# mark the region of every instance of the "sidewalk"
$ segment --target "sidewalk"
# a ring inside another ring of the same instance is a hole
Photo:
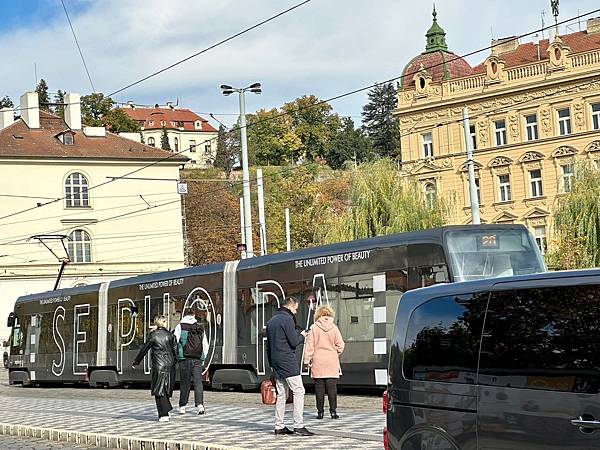
[[[153,399],[149,394],[147,403],[113,400],[87,399],[25,398],[8,396],[3,398],[3,414],[0,426],[0,434],[42,437],[47,439],[103,447],[129,449],[287,449],[380,449],[382,445],[382,432],[384,424],[384,415],[345,409],[339,411],[341,418],[337,420],[316,420],[312,411],[305,413],[305,423],[308,429],[316,433],[314,437],[286,436],[275,436],[273,432],[274,412],[272,407],[267,406],[207,405],[207,413],[204,417],[193,414],[193,408],[185,415],[174,414],[169,423],[158,423]],[[290,422],[292,405],[288,405],[289,411],[286,416]],[[80,395],[86,392],[73,390],[73,395]]]

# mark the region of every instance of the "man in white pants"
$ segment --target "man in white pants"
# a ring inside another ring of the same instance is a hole
[[[304,340],[307,331],[297,332],[295,316],[298,309],[298,300],[293,297],[288,297],[278,311],[267,323],[267,357],[276,381],[277,397],[275,411],[275,435],[282,435],[294,434],[304,436],[310,436],[315,434],[306,429],[303,423],[304,395],[305,391],[300,373],[300,365],[296,355],[296,349]],[[285,425],[284,420],[285,408],[289,388],[293,394],[293,408],[294,430],[289,430]]]

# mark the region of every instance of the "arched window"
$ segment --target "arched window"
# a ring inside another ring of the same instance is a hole
[[[437,192],[436,187],[434,183],[427,183],[425,186],[425,195],[426,203],[429,208],[434,208],[435,204],[436,204]]]
[[[90,235],[86,231],[78,229],[70,233],[69,237],[68,248],[69,258],[72,263],[87,263],[91,262],[91,242]]]
[[[179,151],[179,143],[178,138],[174,138],[174,151],[177,152]]]
[[[155,147],[155,139],[153,137],[149,137],[148,140],[148,145],[154,147]]]
[[[87,179],[82,173],[74,172],[68,176],[65,182],[65,193],[66,207],[70,208],[89,207],[89,197],[88,190],[89,184]]]

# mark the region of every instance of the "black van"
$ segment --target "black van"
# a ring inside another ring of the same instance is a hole
[[[451,450],[492,449],[545,450],[600,449],[600,269],[556,272],[438,285],[406,292],[402,298],[397,311],[389,363],[386,448],[407,450]]]

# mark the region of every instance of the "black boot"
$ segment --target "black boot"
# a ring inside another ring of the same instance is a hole
[[[334,419],[338,419],[339,417],[336,411],[337,410],[332,409],[330,410],[331,418]]]
[[[318,411],[317,415],[317,419],[323,419],[324,417],[324,411]]]

